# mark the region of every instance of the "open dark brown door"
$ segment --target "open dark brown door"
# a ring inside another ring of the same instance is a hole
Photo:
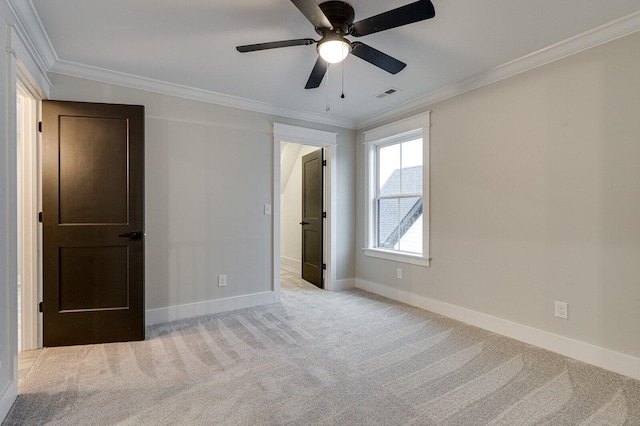
[[[55,101],[43,101],[43,163],[42,167],[43,215],[44,346],[53,346],[138,340],[144,339],[144,199],[144,107]]]
[[[302,274],[302,278],[318,287],[323,289],[323,163],[323,150],[319,149],[302,157]]]

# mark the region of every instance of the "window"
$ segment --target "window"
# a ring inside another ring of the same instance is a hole
[[[376,172],[377,178],[376,193],[376,225],[377,247],[396,251],[422,254],[422,142],[422,138],[419,134],[419,138],[404,142],[394,142],[389,145],[376,146]]]
[[[367,233],[365,255],[423,265],[428,265],[429,260],[428,245],[428,146],[429,112],[418,116],[376,129],[365,132],[365,142],[367,149],[368,192],[367,197]]]

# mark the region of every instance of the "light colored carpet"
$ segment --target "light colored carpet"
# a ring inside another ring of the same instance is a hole
[[[35,350],[31,350],[23,351],[19,353],[18,362],[18,382],[19,386],[20,386],[30,371],[32,367],[39,355],[42,351],[42,349],[37,349]]]
[[[195,318],[149,327],[146,341],[139,342],[44,349],[20,389],[20,395],[6,420],[5,425],[166,424],[201,425],[311,424],[340,425],[640,425],[640,382],[421,310],[357,290],[341,293],[322,292],[285,271],[283,275],[283,300],[281,304]]]

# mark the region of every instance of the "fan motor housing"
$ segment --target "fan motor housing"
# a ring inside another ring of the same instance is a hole
[[[353,7],[349,4],[345,2],[332,0],[319,4],[320,9],[331,23],[334,29],[330,31],[326,28],[316,28],[316,32],[320,35],[323,36],[330,32],[334,32],[343,35],[348,34],[350,27],[353,23],[355,16]]]

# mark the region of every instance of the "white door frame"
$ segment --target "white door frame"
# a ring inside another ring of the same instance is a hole
[[[273,123],[273,190],[272,198],[273,202],[273,260],[272,264],[273,272],[273,284],[274,298],[276,302],[280,301],[280,286],[281,226],[280,222],[281,202],[281,143],[286,142],[319,147],[325,149],[325,158],[327,165],[324,169],[324,200],[327,216],[323,225],[323,257],[327,266],[324,277],[324,289],[331,291],[336,281],[336,214],[337,208],[335,191],[337,179],[337,166],[336,162],[337,134],[330,132],[277,123]]]
[[[16,398],[18,389],[17,300],[17,263],[18,255],[16,226],[18,206],[17,187],[17,120],[16,111],[18,83],[30,92],[37,95],[36,99],[47,99],[51,83],[46,75],[46,68],[41,60],[36,60],[41,57],[34,52],[32,45],[28,43],[23,31],[10,22],[6,22],[7,40],[6,52],[7,56],[6,80],[2,83],[7,85],[6,140],[0,147],[1,155],[7,154],[6,169],[1,171],[6,177],[6,182],[0,183],[4,186],[0,200],[0,210],[6,211],[6,215],[0,213],[0,233],[8,236],[0,249],[0,311],[0,359],[4,358],[0,371],[0,419],[4,418]],[[7,358],[2,357],[7,354]]]
[[[17,195],[19,204],[18,251],[18,271],[21,281],[21,304],[20,333],[22,350],[29,350],[36,349],[42,346],[42,316],[37,310],[38,303],[42,298],[42,226],[37,220],[38,212],[41,212],[40,139],[35,125],[40,119],[40,108],[39,95],[28,88],[25,84],[25,79],[18,77],[17,90],[23,101],[20,109],[17,113],[21,116],[22,127],[20,131],[20,140],[17,145],[17,149],[19,165],[17,178],[20,191]]]

